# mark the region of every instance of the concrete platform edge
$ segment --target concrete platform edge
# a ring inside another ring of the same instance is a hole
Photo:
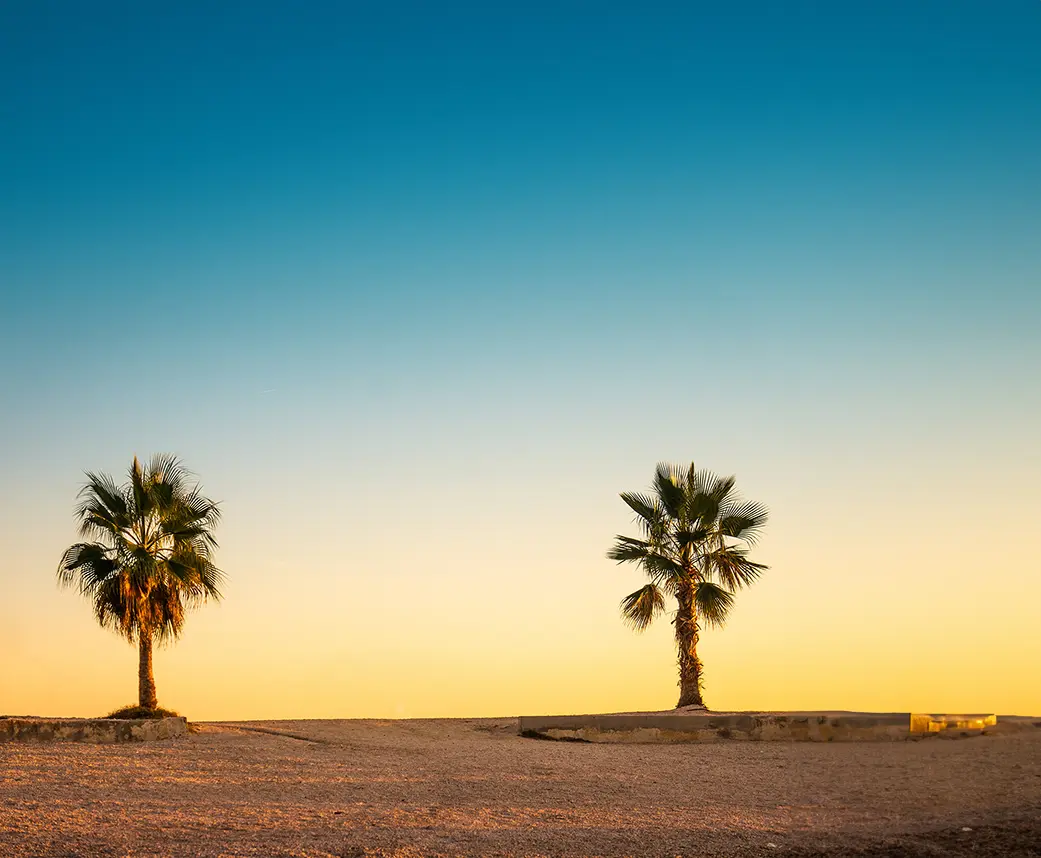
[[[724,740],[769,741],[898,741],[954,731],[964,734],[980,733],[997,723],[994,714],[951,715],[903,713],[816,712],[767,713],[636,713],[593,715],[520,716],[518,729],[521,735],[551,739],[592,742],[657,743],[706,742]]]
[[[80,742],[96,744],[155,741],[177,738],[187,734],[187,722],[185,717],[170,717],[159,719],[93,719],[10,717],[0,719],[0,743],[20,741],[25,742]]]

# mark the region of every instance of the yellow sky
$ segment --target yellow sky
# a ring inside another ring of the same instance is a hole
[[[230,578],[223,603],[205,607],[189,618],[181,643],[157,652],[155,670],[160,702],[197,719],[476,716],[669,708],[677,694],[671,626],[664,620],[642,636],[625,629],[617,615],[618,599],[643,583],[637,567],[618,566],[602,557],[614,532],[633,532],[625,506],[605,488],[643,488],[648,478],[620,480],[576,479],[568,490],[539,496],[522,479],[481,503],[464,492],[417,488],[411,500],[427,513],[407,529],[356,504],[310,516],[308,526],[286,535],[275,528],[276,511],[240,492],[226,492],[220,561]],[[1009,475],[1001,485],[987,485],[987,469],[966,467],[930,488],[903,486],[901,504],[888,503],[892,482],[857,465],[861,492],[852,500],[752,472],[739,486],[773,507],[768,533],[753,555],[772,566],[760,583],[740,594],[728,627],[702,634],[707,700],[714,709],[840,709],[1041,713],[1039,607],[1041,603],[1041,554],[1033,489]],[[11,554],[10,562],[26,571],[12,580],[0,611],[0,646],[7,655],[0,690],[0,713],[94,716],[136,699],[136,650],[95,625],[88,606],[75,592],[57,590],[52,573],[64,540],[72,540],[71,501],[68,527],[46,522]],[[1001,494],[1002,504],[965,505],[983,489]],[[817,480],[818,487],[852,475]]]

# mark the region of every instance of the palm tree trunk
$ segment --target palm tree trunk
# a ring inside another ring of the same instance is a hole
[[[139,706],[150,709],[157,708],[156,692],[152,664],[152,639],[149,634],[143,632],[139,634]]]
[[[695,706],[705,706],[701,691],[702,685],[702,665],[697,653],[697,646],[699,639],[699,627],[694,607],[693,592],[681,592],[678,596],[679,607],[675,621],[678,653],[680,696],[676,707]]]

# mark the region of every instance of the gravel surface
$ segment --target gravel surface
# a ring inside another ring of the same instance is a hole
[[[0,744],[0,856],[151,858],[155,856],[292,856],[315,858],[454,856],[838,856],[1041,855],[1041,729],[969,738],[870,743],[723,742],[699,745],[604,745],[529,740],[516,736],[516,720],[460,720],[259,722],[197,725],[185,739],[135,745]]]

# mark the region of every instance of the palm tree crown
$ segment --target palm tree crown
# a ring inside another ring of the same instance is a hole
[[[666,609],[666,595],[676,599],[677,609],[674,621],[678,646],[681,694],[677,706],[704,705],[701,693],[702,667],[696,651],[702,618],[709,626],[723,626],[732,606],[736,591],[753,583],[767,567],[748,559],[748,547],[755,543],[769,515],[765,505],[741,499],[734,491],[735,477],[719,477],[706,470],[698,470],[693,463],[686,470],[661,462],[656,468],[652,494],[622,492],[621,497],[635,513],[642,532],[642,539],[618,535],[607,556],[619,562],[635,562],[641,566],[651,582],[621,600],[622,618],[636,630],[641,631]]]
[[[210,598],[219,599],[223,575],[211,559],[217,544],[212,532],[221,515],[217,504],[204,496],[182,464],[174,456],[156,455],[144,467],[135,456],[129,471],[129,482],[119,487],[108,474],[88,473],[76,512],[81,537],[94,540],[76,543],[64,551],[57,572],[61,585],[76,586],[92,603],[96,619],[104,627],[113,629],[140,647],[140,705],[152,709],[157,705],[151,667],[152,642],[176,639],[182,631],[186,611]]]

